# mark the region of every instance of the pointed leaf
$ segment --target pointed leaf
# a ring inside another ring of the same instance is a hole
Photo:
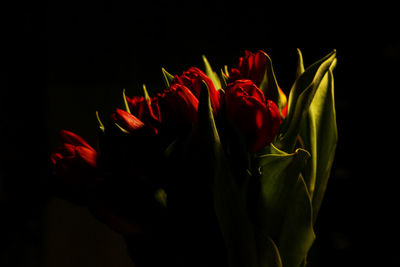
[[[296,78],[300,77],[301,74],[303,74],[305,69],[304,68],[303,59],[301,51],[298,47],[297,49],[298,61],[298,63],[296,71]]]
[[[292,151],[296,143],[297,137],[308,112],[310,105],[319,86],[323,78],[335,60],[336,54],[335,50],[319,61],[318,61],[305,70],[303,74],[296,80],[292,88],[289,96],[288,111],[287,117],[281,127],[279,137],[276,143],[277,147],[285,151]]]
[[[115,127],[116,125],[118,129],[122,132],[126,134],[129,134],[129,132],[122,127],[117,123],[115,121],[114,125],[115,123]]]
[[[221,88],[225,89],[227,85],[228,81],[227,80],[227,75],[225,74],[223,69],[220,70],[220,74],[221,80],[220,78],[221,84]]]
[[[260,84],[260,88],[268,99],[272,100],[275,104],[276,103],[280,111],[284,108],[287,102],[286,96],[283,93],[279,87],[274,72],[271,59],[265,52],[264,54],[266,58],[265,71],[263,79]]]
[[[151,99],[148,92],[145,84],[143,84],[143,90],[144,96],[147,102],[148,101],[150,105],[151,103]]]
[[[310,151],[312,156],[304,172],[304,176],[309,192],[312,197],[314,222],[318,213],[324,194],[327,184],[335,152],[338,135],[337,137],[336,116],[334,98],[334,83],[332,71],[336,63],[336,59],[322,80],[311,104],[306,120],[300,133],[306,149]]]
[[[125,92],[125,87],[123,90],[123,100],[126,112],[131,113],[127,100]]]
[[[208,88],[203,85],[199,101],[198,124],[202,147],[206,151],[212,152],[208,155],[205,154],[205,164],[211,164],[208,166],[212,169],[213,177],[213,185],[214,207],[222,235],[226,245],[229,265],[231,267],[257,267],[257,255],[255,238],[253,228],[245,208],[246,202],[244,192],[239,190],[222,147],[214,120]]]
[[[216,72],[214,72],[209,62],[205,56],[206,55],[202,55],[203,63],[204,61],[205,71],[206,75],[211,79],[216,89],[218,90],[222,88],[220,79],[219,78]]]
[[[173,82],[174,76],[169,73],[163,68],[162,67],[162,71],[165,85],[166,85],[166,88],[169,88],[172,82]]]
[[[281,256],[283,266],[288,267],[299,267],[304,262],[311,247],[315,239],[315,235],[313,229],[311,200],[305,183],[301,175],[298,178],[294,188],[290,195],[281,234],[279,239],[278,246]]]

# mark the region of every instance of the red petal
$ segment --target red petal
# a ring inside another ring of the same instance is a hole
[[[125,111],[120,109],[116,109],[115,115],[116,123],[118,123],[121,127],[130,132],[132,132],[144,127],[144,123],[136,117],[133,115]]]
[[[239,80],[234,83],[229,84],[226,90],[225,99],[227,113],[243,132],[246,136],[248,141],[248,148],[250,152],[255,152],[262,148],[274,139],[280,125],[280,115],[278,107],[271,101],[265,102],[262,92],[249,80]]]
[[[61,138],[67,143],[68,143],[75,146],[85,146],[89,148],[91,148],[91,147],[83,138],[72,132],[67,130],[61,130],[60,133]]]
[[[249,78],[258,86],[259,86],[263,78],[265,71],[265,65],[267,60],[265,52],[259,50],[256,54],[254,58],[254,65],[252,70],[251,71],[251,75]]]
[[[240,80],[237,80],[233,86],[242,88],[246,93],[249,97],[250,96],[257,98],[260,102],[265,103],[266,103],[265,97],[263,92],[255,85],[253,81],[244,79]]]
[[[75,145],[67,144],[69,143],[64,143],[62,146],[57,149],[57,152],[63,156],[63,158],[72,158],[76,156],[76,152],[75,150],[76,146]]]
[[[194,95],[188,88],[182,85],[178,84],[172,84],[169,89],[159,96],[159,103],[161,114],[162,122],[167,125],[178,124],[186,124],[196,122],[197,120],[198,99]]]
[[[94,168],[97,166],[97,153],[95,150],[80,146],[78,147],[76,147],[77,156],[78,154],[82,160],[83,159],[85,163]]]
[[[57,153],[53,153],[50,157],[52,164],[54,165],[58,164],[56,163],[63,158],[61,154],[56,152]]]

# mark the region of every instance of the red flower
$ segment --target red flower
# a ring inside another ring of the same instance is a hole
[[[192,124],[197,122],[198,100],[194,94],[185,86],[178,83],[172,85],[161,94],[159,94],[155,100],[159,108],[161,121],[162,124],[168,127],[185,127]]]
[[[281,121],[279,109],[274,102],[265,99],[263,92],[250,80],[238,80],[227,85],[225,92],[226,110],[228,115],[243,132],[247,138],[248,144],[248,148],[250,152],[255,152],[262,148],[273,140],[279,129]]]
[[[148,126],[154,129],[157,134],[158,130],[160,121],[160,113],[158,105],[156,98],[152,98],[150,101],[146,100],[144,96],[133,96],[132,98],[126,97],[126,99],[133,117],[134,116]]]
[[[154,97],[152,97],[149,101],[142,97],[135,96],[131,98],[127,97],[128,104],[133,115],[134,115],[146,124],[157,125],[162,125],[168,127],[174,127],[188,125],[197,121],[197,116],[198,100],[192,91],[184,85],[177,83],[173,83],[168,89]]]
[[[111,116],[113,121],[116,123],[125,130],[129,132],[133,132],[141,129],[145,127],[145,124],[139,119],[133,115],[125,111],[120,109],[116,109],[116,112]]]
[[[79,194],[84,194],[89,190],[90,180],[95,174],[97,166],[98,153],[81,137],[69,131],[63,130],[60,131],[60,135],[64,142],[64,143],[56,152],[51,155],[51,160],[54,166],[54,173],[57,180],[56,183],[65,188],[66,192],[60,192],[61,194],[66,193],[68,194],[73,193],[75,198],[86,197]]]
[[[197,99],[199,98],[203,80],[206,83],[209,89],[211,103],[214,113],[217,114],[219,110],[220,106],[220,96],[219,91],[217,91],[212,81],[204,72],[197,68],[192,67],[179,76],[175,76],[173,83],[177,83],[185,86],[195,95]]]
[[[265,70],[265,65],[267,61],[267,54],[260,50],[255,54],[251,52],[246,50],[244,57],[240,57],[239,60],[238,67],[231,70],[230,81],[233,81],[241,79],[247,79],[251,80],[258,86],[259,86],[263,78]]]

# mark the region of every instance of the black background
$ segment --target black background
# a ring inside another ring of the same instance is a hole
[[[338,63],[335,73],[336,102],[339,136],[337,154],[327,192],[316,227],[317,237],[311,259],[311,266],[362,266],[368,264],[379,266],[395,266],[399,235],[398,224],[398,167],[397,100],[400,48],[397,26],[399,22],[395,7],[384,3],[342,4],[329,2],[312,5],[245,1],[241,2],[160,2],[80,1],[49,1],[47,2],[17,3],[12,6],[3,6],[1,20],[1,56],[0,225],[0,266],[133,266],[127,258],[121,238],[93,219],[85,209],[54,198],[45,183],[49,176],[49,154],[59,143],[56,132],[63,128],[76,132],[95,145],[96,109],[105,117],[116,107],[121,107],[122,88],[126,88],[128,95],[138,94],[143,83],[154,93],[162,90],[161,67],[165,67],[170,73],[178,73],[193,65],[202,68],[201,55],[205,54],[214,67],[234,66],[245,49],[256,51],[261,48],[271,56],[280,86],[287,92],[293,82],[296,64],[296,47],[302,49],[306,66],[327,54],[333,49],[337,49]]]

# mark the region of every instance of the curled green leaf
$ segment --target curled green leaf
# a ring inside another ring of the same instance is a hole
[[[275,144],[281,149],[285,151],[293,151],[296,143],[298,134],[307,115],[310,106],[316,92],[323,78],[335,61],[336,55],[336,50],[335,50],[306,69],[302,75],[296,80],[289,94],[288,111],[287,117],[281,127],[279,137]]]
[[[300,133],[303,142],[306,149],[310,151],[313,156],[306,166],[304,173],[304,178],[311,196],[313,205],[313,220],[315,221],[324,195],[333,161],[338,137],[336,122],[336,117],[334,95],[334,83],[332,71],[336,64],[336,58],[322,80],[311,104],[306,118]]]

